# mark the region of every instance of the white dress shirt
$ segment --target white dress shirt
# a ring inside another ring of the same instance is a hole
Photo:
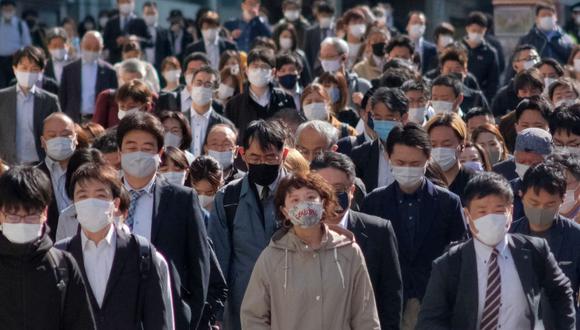
[[[155,175],[148,184],[141,189],[135,189],[124,179],[124,184],[128,191],[130,192],[134,190],[145,190],[145,193],[138,198],[133,220],[133,233],[144,237],[151,241],[152,222],[154,203],[154,185],[156,177]]]
[[[190,121],[192,133],[192,141],[191,150],[192,154],[196,157],[202,154],[202,149],[208,127],[210,115],[213,110],[211,106],[205,113],[201,115],[192,108],[191,107],[191,112]]]
[[[17,99],[16,118],[16,158],[18,163],[31,163],[38,162],[39,160],[36,148],[36,145],[34,129],[34,95],[37,91],[35,85],[29,90],[26,96],[18,83],[16,86]]]
[[[84,115],[93,114],[95,110],[96,90],[97,74],[98,66],[97,61],[91,63],[82,61],[81,84],[82,89],[81,102],[81,114]]]
[[[270,89],[268,88],[265,93],[264,93],[260,96],[256,95],[252,90],[253,89],[249,88],[250,97],[258,104],[263,107],[267,107],[270,102]]]
[[[100,307],[102,304],[106,290],[107,284],[111,270],[116,248],[116,233],[113,225],[111,225],[107,235],[97,244],[87,238],[84,232],[81,229],[81,239],[84,265],[87,278],[92,291]]]
[[[219,44],[219,38],[216,38],[215,42],[209,43],[204,40],[204,45],[206,50],[206,54],[207,54],[210,61],[210,65],[213,69],[218,70],[220,57]]]
[[[55,76],[55,79],[59,85],[60,85],[64,66],[70,63],[66,57],[65,58],[65,59],[61,61],[57,61],[53,59],[52,63]]]
[[[192,108],[191,107],[192,103],[192,99],[190,94],[187,88],[187,86],[186,86],[181,90],[180,94],[181,104],[181,111],[184,112],[185,112]]]
[[[500,272],[501,284],[501,304],[498,321],[499,329],[530,329],[532,316],[528,307],[528,302],[523,289],[518,272],[515,266],[508,243],[508,235],[496,247],[499,253],[497,260]],[[477,329],[479,329],[484,308],[487,288],[488,264],[493,248],[482,243],[478,240],[474,238],[474,244],[476,257],[478,280],[478,314]]]
[[[58,161],[52,160],[48,155],[45,159],[46,165],[50,173],[52,183],[53,193],[57,203],[59,213],[61,212],[71,204],[71,201],[68,196],[66,192],[65,182],[66,178],[66,169],[63,169]]]
[[[378,175],[377,188],[387,186],[394,182],[394,177],[391,170],[391,166],[387,155],[385,151],[382,143],[379,143],[379,153],[380,151],[379,160],[379,164],[378,168],[379,172]]]

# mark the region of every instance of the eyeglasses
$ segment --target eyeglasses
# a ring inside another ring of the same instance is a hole
[[[539,61],[540,59],[540,57],[538,56],[533,55],[529,56],[525,58],[521,58],[516,61]]]
[[[3,212],[0,211],[4,216],[4,221],[8,223],[18,223],[22,222],[26,223],[31,224],[39,223],[41,218],[42,218],[42,214],[38,214],[22,216],[17,215],[13,214],[10,214]]]
[[[213,89],[215,85],[214,84],[213,82],[205,82],[197,80],[199,81],[193,81],[193,86],[198,87],[202,87]]]
[[[272,165],[277,165],[280,163],[281,157],[280,155],[268,155],[264,156],[254,155],[250,155],[246,157],[246,161],[250,164],[255,165],[263,164]]]

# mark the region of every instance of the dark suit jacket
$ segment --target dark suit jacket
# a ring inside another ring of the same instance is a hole
[[[15,164],[16,160],[16,147],[17,95],[16,86],[12,86],[0,90],[0,156],[7,164]],[[36,144],[36,150],[40,161],[45,158],[45,151],[41,148],[40,137],[42,133],[44,119],[52,113],[61,111],[57,96],[47,92],[37,87],[34,97],[34,106],[33,123],[34,137]]]
[[[393,228],[390,221],[351,210],[349,212],[347,229],[351,231],[355,236],[357,244],[360,246],[364,256],[371,281],[373,285],[381,326],[382,329],[399,329],[401,320],[402,306],[402,284],[401,271],[399,263],[398,250],[397,242]]]
[[[497,164],[496,164],[492,167],[493,172],[497,173],[503,176],[509,181],[514,179],[518,177],[517,173],[515,171],[515,161],[513,157],[510,158]]]
[[[121,61],[122,57],[121,58],[122,47],[117,45],[116,39],[120,36],[125,36],[136,35],[141,41],[141,48],[143,49],[152,46],[151,36],[144,20],[136,16],[129,20],[124,30],[121,30],[120,21],[120,17],[116,16],[108,21],[103,32],[103,37],[105,45],[105,49],[109,49],[109,62],[114,63]]]
[[[421,58],[421,70],[423,74],[430,70],[435,68],[434,64],[436,63],[437,54],[437,50],[436,45],[426,40],[423,40],[423,44]]]
[[[354,148],[361,145],[366,142],[365,138],[364,133],[360,134],[355,137],[348,136],[340,139],[338,140],[337,145],[338,147],[337,152],[344,154],[350,157]]]
[[[478,301],[478,281],[476,257],[473,240],[471,239],[453,247],[433,263],[433,269],[418,319],[417,330],[462,329],[477,329]],[[544,293],[555,310],[556,329],[574,329],[575,320],[572,293],[569,280],[559,267],[545,240],[516,234],[508,236],[508,244],[527,299],[527,304],[533,317],[531,321],[532,329],[544,329],[539,312],[540,294]]]
[[[226,124],[232,126],[230,127],[235,127],[233,123],[230,120],[213,110],[210,114],[209,116],[208,125],[205,136],[203,141],[202,146],[205,145],[206,140],[209,133],[211,129],[214,125],[221,124]],[[189,121],[191,117],[191,110],[190,110],[183,112],[183,113],[188,120]]]
[[[208,290],[210,271],[210,261],[208,241],[202,213],[197,194],[190,188],[172,185],[163,180],[158,178],[155,183],[154,192],[154,203],[151,236],[151,241],[175,271],[172,274],[172,288],[176,329],[196,329],[202,314]]]
[[[121,229],[115,229],[116,241],[115,255],[109,276],[102,305],[99,307],[87,277],[84,261],[82,242],[80,232],[72,238],[68,244],[56,243],[58,247],[71,253],[77,262],[87,286],[87,290],[97,325],[97,329],[132,329],[136,330],[145,329],[170,329],[171,325],[167,324],[167,320],[165,316],[167,312],[163,297],[162,285],[156,261],[151,262],[149,271],[146,279],[141,279],[139,252],[139,246],[133,235],[128,235]],[[152,251],[151,259],[155,259],[155,248],[151,245]],[[141,294],[141,300],[137,299]]]
[[[66,65],[63,69],[59,97],[63,111],[78,123],[81,118],[82,94],[82,60],[80,59]],[[100,60],[98,62],[97,76],[95,88],[95,99],[104,89],[117,88],[117,77],[114,68],[107,62]]]
[[[156,104],[156,112],[160,113],[161,112],[166,110],[175,111],[182,111],[184,112],[188,109],[181,109],[181,92],[185,86],[180,84],[175,90],[167,92],[160,92],[158,100]],[[224,110],[222,105],[213,99],[212,104],[212,108],[221,115]]]
[[[55,238],[58,226],[58,222],[60,213],[58,207],[56,199],[54,193],[52,195],[51,201],[48,207],[47,216],[47,224],[50,230],[47,234],[48,234],[52,241],[55,242]],[[52,178],[49,170],[44,160],[40,163],[36,167],[44,172],[47,176],[51,182],[51,189],[52,187]]]
[[[371,142],[365,142],[351,150],[351,158],[355,164],[357,177],[361,178],[365,185],[367,191],[372,192],[376,187],[377,189],[379,174],[379,158],[381,155],[379,141],[378,139]]]
[[[317,23],[306,30],[304,39],[304,51],[306,59],[310,67],[312,74],[320,72],[321,68],[321,64],[318,58],[319,56],[320,46],[323,39],[322,36],[322,32],[320,27]]]
[[[157,27],[156,30],[156,37],[154,45],[155,49],[155,61],[156,62],[152,63],[159,72],[161,69],[161,64],[163,60],[167,57],[172,55],[171,41],[170,32],[167,28]]]
[[[190,44],[186,47],[186,54],[191,54],[195,52],[199,52],[206,53],[205,45],[204,40],[201,39],[197,41]],[[220,56],[224,51],[229,50],[236,50],[238,49],[236,44],[232,42],[220,37],[218,41],[219,51]]]
[[[425,180],[420,192],[425,197],[422,201],[420,216],[414,237],[415,244],[411,246],[409,234],[405,224],[408,219],[401,219],[398,207],[398,200],[395,186],[399,184],[395,182],[389,186],[376,189],[365,198],[361,212],[377,216],[381,218],[390,220],[396,235],[399,246],[399,255],[404,285],[404,299],[415,298],[422,299],[424,294],[431,271],[431,262],[442,254],[445,248],[450,242],[460,240],[465,231],[463,212],[458,196]]]

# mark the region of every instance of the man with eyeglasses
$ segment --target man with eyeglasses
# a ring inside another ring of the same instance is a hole
[[[217,160],[221,167],[225,184],[237,179],[241,178],[243,173],[238,171],[234,165],[234,161],[238,153],[237,136],[237,130],[229,124],[215,124],[208,132],[204,147],[204,154],[212,157]]]
[[[285,147],[286,133],[278,121],[256,120],[245,129],[241,151],[242,157],[248,168],[247,174],[241,179],[232,182],[220,190],[215,197],[215,201],[208,226],[209,235],[214,244],[216,254],[229,287],[229,295],[224,316],[224,328],[236,330],[240,330],[240,306],[255,263],[262,250],[268,245],[271,237],[280,225],[275,215],[274,194],[280,180],[286,173],[282,166],[288,152]]]
[[[192,131],[192,142],[190,152],[196,157],[202,154],[202,149],[205,143],[208,133],[214,125],[223,123],[232,124],[229,120],[217,113],[213,108],[212,103],[213,95],[219,83],[219,76],[216,70],[207,65],[205,65],[193,71],[191,85],[191,92],[192,102],[190,110],[184,113],[189,120]]]
[[[0,176],[0,222],[2,226],[2,233],[0,237],[0,290],[2,294],[0,301],[0,321],[3,329],[39,329],[54,330],[95,329],[95,324],[82,275],[74,258],[54,248],[53,243],[48,236],[48,226],[45,225],[47,217],[47,208],[51,200],[51,184],[47,176],[40,169],[29,167],[14,167]]]

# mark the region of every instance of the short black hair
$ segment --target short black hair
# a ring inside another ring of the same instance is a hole
[[[0,2],[0,7],[4,7],[10,5],[15,7],[16,5],[15,1],[13,0],[3,0],[1,1]]]
[[[493,114],[488,108],[484,107],[474,107],[469,110],[464,116],[464,121],[466,122],[470,119],[479,116],[488,116],[493,117]]]
[[[321,154],[314,158],[310,164],[310,170],[315,171],[327,168],[332,168],[344,172],[347,176],[350,182],[353,183],[356,177],[356,171],[355,166],[352,160],[346,155],[341,153],[328,151]]]
[[[462,82],[454,76],[452,75],[440,75],[432,81],[431,86],[431,92],[434,86],[444,86],[452,88],[453,91],[456,97],[463,93]]]
[[[204,62],[205,65],[209,65],[211,64],[209,58],[205,53],[199,52],[195,52],[188,55],[184,58],[182,67],[184,72],[187,70],[187,67],[190,62],[195,61],[200,61]]]
[[[430,97],[430,91],[428,86],[423,79],[412,79],[414,80],[409,80],[404,83],[401,87],[401,90],[406,93],[406,92],[411,91],[416,91],[422,93],[428,100]]]
[[[523,195],[531,188],[537,195],[541,189],[552,195],[558,195],[561,197],[565,196],[567,186],[564,168],[558,164],[554,163],[553,164],[541,163],[527,170],[521,182],[521,189]]]
[[[524,99],[518,103],[515,110],[516,122],[518,122],[524,112],[530,110],[534,111],[538,111],[546,121],[549,121],[552,113],[552,109],[548,101],[543,98],[544,97],[538,96],[534,96],[529,98]]]
[[[15,67],[21,62],[23,58],[27,58],[30,61],[38,65],[42,71],[45,68],[47,59],[44,51],[40,48],[33,46],[27,46],[17,50],[14,54],[12,60],[12,65]]]
[[[67,170],[65,174],[65,190],[68,197],[72,200],[74,196],[74,186],[72,183],[72,178],[77,169],[83,165],[90,163],[96,165],[105,165],[107,164],[103,157],[102,152],[95,148],[84,148],[82,149],[77,149],[70,158],[67,166]]]
[[[334,15],[335,12],[335,8],[325,1],[318,1],[314,6],[316,10],[317,13],[324,13]]]
[[[157,9],[158,7],[157,2],[155,1],[148,1],[144,2],[142,7],[144,8],[148,7],[152,7]]]
[[[398,113],[402,116],[408,112],[408,99],[406,95],[399,89],[385,87],[381,87],[376,90],[373,95],[371,99],[371,105],[373,109],[376,105],[380,103],[384,104],[390,111]]]
[[[303,69],[303,65],[301,61],[294,54],[290,53],[284,53],[277,55],[275,60],[276,64],[275,68],[277,69],[275,70],[279,70],[285,65],[295,65],[299,74]]]
[[[537,68],[534,67],[520,72],[515,76],[514,81],[514,91],[517,95],[518,90],[523,89],[530,86],[537,89],[542,90],[544,89],[544,82],[540,72]]]
[[[469,26],[473,24],[479,25],[480,26],[486,29],[488,25],[488,21],[486,16],[483,12],[475,11],[470,13],[469,14],[467,18],[465,26]]]
[[[395,126],[391,131],[386,141],[386,149],[389,156],[393,153],[395,145],[399,144],[420,149],[424,154],[425,156],[430,157],[432,148],[432,145],[428,133],[418,124],[410,122],[403,126]]]
[[[580,136],[580,104],[576,103],[576,104],[562,106],[558,108],[558,110],[553,112],[550,118],[549,122],[551,134],[553,135],[559,130],[563,130],[568,133]]]
[[[400,67],[402,68],[390,68],[386,70],[379,78],[377,87],[381,87],[400,88],[406,81],[415,79],[416,77],[413,71],[408,68]]]
[[[215,77],[215,79],[213,89],[218,88],[220,81],[220,75],[218,71],[213,68],[209,65],[202,65],[202,66],[196,69],[192,72],[193,78],[194,80],[197,75],[197,74],[201,72],[206,73]]]
[[[119,148],[118,147],[116,136],[116,127],[107,129],[102,135],[95,138],[93,142],[92,147],[98,150],[102,153],[108,153],[117,152]]]
[[[242,146],[246,150],[249,148],[252,141],[256,140],[262,149],[268,149],[269,147],[273,147],[277,150],[282,150],[287,137],[282,125],[277,121],[267,121],[260,119],[251,122],[249,126],[245,129]]]
[[[50,204],[52,197],[52,185],[47,175],[41,170],[35,167],[25,166],[16,166],[3,173],[0,177],[0,210],[7,212],[16,212],[22,209],[34,212],[42,212]]]
[[[408,36],[404,35],[400,35],[398,36],[393,38],[387,43],[386,48],[386,52],[387,54],[391,52],[395,47],[405,47],[409,49],[411,55],[415,54],[414,53],[415,47],[414,43]]]
[[[527,50],[537,50],[533,45],[529,44],[524,44],[517,46],[514,51],[512,57],[512,62],[515,62],[517,59],[520,53]]]
[[[549,10],[553,12],[554,13],[556,13],[556,8],[552,5],[548,3],[542,2],[538,4],[537,4],[535,8],[535,16],[538,16],[540,11],[543,10]]]
[[[559,78],[560,77],[564,76],[565,71],[561,64],[559,62],[552,58],[542,58],[539,63],[535,64],[535,67],[539,69],[540,67],[544,65],[548,65],[552,67],[556,72]]]
[[[493,195],[499,196],[511,204],[514,197],[512,189],[506,178],[494,172],[480,172],[470,179],[464,189],[463,198],[466,206],[469,207],[471,201]]]
[[[267,64],[272,68],[276,68],[276,60],[275,56],[274,51],[268,48],[262,47],[258,47],[251,50],[248,55],[247,60],[247,66],[249,67],[251,63],[257,61],[261,61]]]
[[[129,114],[120,121],[117,127],[117,144],[121,150],[123,140],[126,134],[127,134],[131,131],[136,130],[144,131],[154,136],[157,142],[158,152],[164,147],[164,127],[157,117],[153,116],[154,115],[141,111],[135,113]]]
[[[436,26],[433,32],[434,39],[432,40],[437,41],[440,36],[443,35],[449,35],[454,36],[455,34],[455,30],[454,26],[447,22],[442,22]]]

